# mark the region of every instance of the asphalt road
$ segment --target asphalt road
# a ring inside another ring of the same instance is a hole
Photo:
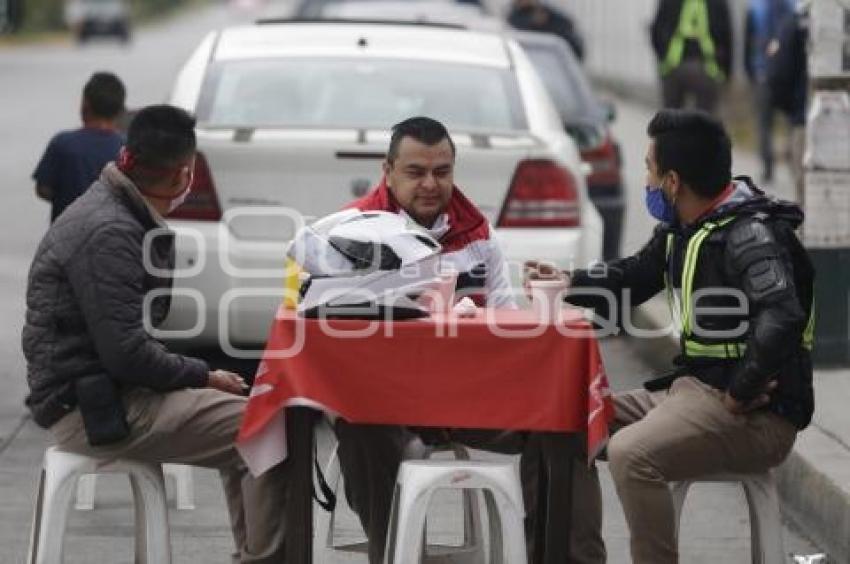
[[[4,226],[0,256],[0,381],[3,391],[0,395],[0,562],[23,562],[35,476],[47,436],[27,420],[23,400],[26,392],[24,364],[20,349],[20,331],[23,323],[26,273],[36,245],[48,224],[48,206],[35,198],[30,174],[50,137],[56,131],[77,126],[80,89],[90,74],[100,69],[118,73],[127,84],[129,108],[164,101],[178,67],[208,30],[258,15],[220,5],[138,30],[130,47],[106,42],[79,47],[68,41],[0,50],[0,135],[3,139],[0,154],[0,225]],[[693,493],[683,527],[683,562],[747,562],[748,548],[746,509],[740,494],[729,486],[704,486]],[[125,483],[104,480],[99,487],[100,510],[71,518],[68,540],[68,562],[130,562],[129,541],[132,537],[132,517],[128,510]],[[219,489],[213,473],[198,471],[199,511],[178,514],[173,519],[175,562],[206,561],[227,561],[229,534]],[[652,225],[642,203],[644,130],[649,114],[647,110],[618,99],[619,119],[614,127],[624,148],[629,205],[623,249],[634,251],[649,235]],[[607,369],[617,390],[637,386],[667,354],[655,344],[619,338],[602,343]],[[605,469],[606,535],[612,562],[627,562],[625,525]],[[786,532],[788,548],[796,552],[815,552],[814,547],[793,533]],[[287,3],[270,3],[265,14],[285,13]]]

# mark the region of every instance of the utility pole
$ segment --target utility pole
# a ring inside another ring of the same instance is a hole
[[[850,365],[850,0],[812,0],[809,33],[810,41],[809,66],[811,105],[806,122],[805,185],[803,199],[806,216],[802,237],[815,266],[816,329],[813,359],[817,365]]]

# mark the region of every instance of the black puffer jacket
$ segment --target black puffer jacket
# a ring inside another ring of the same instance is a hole
[[[701,336],[691,338],[706,344],[738,342],[747,347],[740,359],[697,358],[683,353],[674,361],[680,366],[679,374],[690,374],[742,401],[753,399],[771,379],[779,382],[769,407],[802,429],[810,422],[814,407],[810,353],[801,343],[813,301],[813,268],[794,231],[803,221],[802,211],[794,204],[769,198],[755,188],[747,178],[739,178],[733,198],[693,226],[660,224],[647,244],[635,255],[607,263],[604,268],[574,271],[571,288],[605,288],[613,294],[620,308],[617,320],[626,315],[625,306],[639,305],[665,289],[665,271],[677,292],[681,288],[687,244],[705,222],[734,217],[733,221],[713,232],[704,242],[699,252],[693,282],[695,301],[699,290],[718,289],[722,292],[700,297],[694,308],[694,325],[707,331]],[[608,301],[578,291],[567,299],[573,304],[593,308],[606,319],[615,319],[608,310]],[[737,314],[727,312],[710,314],[709,308],[740,308],[742,294],[748,309]],[[714,339],[706,334],[719,334],[724,331],[735,336]],[[668,260],[667,245],[669,233],[673,241]]]
[[[129,180],[111,163],[104,170],[100,179],[51,226],[38,248],[29,273],[26,320],[22,340],[27,363],[30,394],[25,401],[38,425],[48,428],[75,407],[73,380],[81,376],[106,373],[122,387],[140,386],[162,391],[206,386],[209,369],[204,361],[170,353],[145,330],[145,314],[155,328],[166,317],[170,303],[171,278],[156,276],[170,271],[174,265],[174,239]],[[149,269],[144,266],[143,245],[147,234],[150,240]],[[144,312],[145,296],[156,289],[162,293]]]

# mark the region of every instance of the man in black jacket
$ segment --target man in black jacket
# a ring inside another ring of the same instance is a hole
[[[793,231],[802,223],[802,214],[797,205],[768,198],[745,178],[731,179],[731,143],[721,124],[702,112],[665,110],[655,116],[647,128],[651,140],[646,157],[648,211],[660,222],[649,241],[637,254],[588,270],[573,271],[568,301],[613,318],[666,289],[681,341],[681,353],[675,360],[676,367],[668,376],[649,383],[642,389],[615,396],[616,421],[607,452],[613,478],[630,528],[632,559],[637,564],[678,563],[673,506],[668,483],[724,472],[761,472],[780,463],[790,453],[797,431],[807,426],[814,412],[811,367],[813,283],[812,265]],[[531,277],[555,274],[531,263]],[[608,303],[618,304],[615,311],[608,311]],[[588,514],[602,510],[587,507]]]
[[[560,37],[568,43],[579,60],[584,60],[584,41],[579,31],[570,17],[564,13],[544,4],[541,0],[514,0],[511,10],[507,18],[510,25],[517,29],[532,31],[551,33]]]
[[[717,108],[722,84],[730,79],[732,67],[733,34],[730,14],[727,0],[659,0],[657,11],[650,30],[651,42],[657,58],[661,78],[662,100],[665,108],[683,108],[693,96],[696,107],[707,112],[714,113]]]
[[[61,449],[106,459],[119,458],[190,464],[218,469],[222,477],[240,563],[281,563],[283,556],[283,516],[285,463],[256,479],[249,475],[234,446],[246,402],[243,379],[234,373],[210,369],[203,360],[171,353],[145,329],[158,326],[167,316],[174,258],[174,234],[166,228],[163,218],[182,203],[191,189],[195,152],[194,119],[182,110],[168,106],[151,106],[139,112],[132,122],[118,164],[109,163],[95,183],[61,215],[44,236],[33,261],[28,279],[26,323],[23,332],[23,347],[27,362],[30,393],[26,401],[36,423],[49,430]]]

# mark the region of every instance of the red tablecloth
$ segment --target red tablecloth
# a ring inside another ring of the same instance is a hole
[[[542,325],[531,312],[518,310],[480,310],[474,319],[439,315],[429,319],[388,322],[353,320],[305,320],[282,308],[273,324],[236,444],[255,474],[286,458],[282,411],[287,405],[310,405],[354,422],[449,427],[578,432],[587,430],[589,455],[593,457],[608,439],[608,426],[614,410],[597,342],[578,310],[564,309],[562,321]]]

